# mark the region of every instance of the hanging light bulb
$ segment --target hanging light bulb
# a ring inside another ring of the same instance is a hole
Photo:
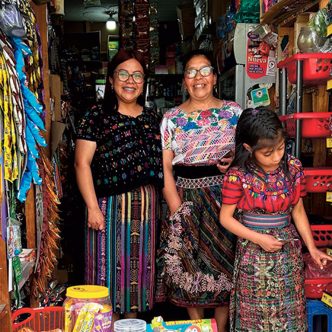
[[[113,13],[111,13],[109,18],[106,23],[106,29],[112,31],[116,30],[117,24],[117,23],[113,17],[112,18]]]

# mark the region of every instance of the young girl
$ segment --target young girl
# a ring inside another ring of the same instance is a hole
[[[303,204],[302,198],[305,194],[305,180],[300,160],[285,153],[285,133],[278,117],[275,112],[265,109],[245,109],[240,117],[236,131],[236,151],[234,160],[224,179],[222,194],[222,206],[220,214],[221,225],[238,236],[233,281],[233,289],[231,293],[230,316],[231,331],[292,331],[297,332],[306,331],[306,320],[302,250],[300,235],[314,260],[322,268],[331,258],[316,248]],[[239,221],[233,217],[236,208],[239,212]]]

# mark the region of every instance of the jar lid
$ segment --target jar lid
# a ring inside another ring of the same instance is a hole
[[[76,286],[72,286],[67,288],[66,292],[66,296],[74,298],[85,299],[103,298],[109,296],[109,291],[107,287],[94,285],[80,285]]]
[[[146,330],[146,323],[144,320],[138,319],[121,319],[114,322],[114,332],[145,332]]]

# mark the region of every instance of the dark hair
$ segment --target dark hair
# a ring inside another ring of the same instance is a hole
[[[217,65],[214,57],[213,56],[212,52],[204,49],[196,49],[187,53],[183,58],[183,70],[184,72],[189,61],[193,58],[197,56],[202,56],[206,58],[210,63],[213,68],[213,73],[218,76],[217,70]],[[218,98],[218,95],[214,89],[213,91],[213,95]]]
[[[122,63],[128,60],[132,59],[136,59],[140,63],[143,68],[144,74],[147,75],[148,73],[146,65],[143,56],[138,52],[131,50],[120,49],[114,56],[108,64],[108,68],[107,72],[105,89],[103,105],[104,110],[108,110],[113,111],[117,110],[118,106],[118,101],[114,89],[113,89],[109,79],[111,77],[113,77],[115,69]],[[143,94],[138,97],[137,102],[142,106],[144,106],[144,96],[146,88],[146,78],[145,80],[143,90]]]
[[[189,52],[184,56],[183,61],[183,68],[185,69],[188,62],[194,57],[199,56],[203,56],[209,61],[211,65],[214,69],[214,73],[216,70],[216,63],[214,58],[212,52],[208,51],[204,49],[197,49]]]
[[[231,166],[238,166],[247,170],[247,163],[249,159],[254,158],[254,153],[251,154],[249,151],[244,148],[243,144],[246,143],[252,148],[252,152],[259,149],[275,145],[278,139],[282,138],[286,139],[287,136],[282,124],[276,112],[266,108],[258,107],[260,108],[248,108],[243,111],[238,121],[236,129],[235,140],[235,156]],[[287,163],[287,153],[285,153],[282,160],[282,166],[285,170],[285,174],[289,175]]]

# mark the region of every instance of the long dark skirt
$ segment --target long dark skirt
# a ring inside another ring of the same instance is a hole
[[[261,247],[247,240],[238,239],[235,262],[234,281],[234,288],[231,293],[230,315],[231,331],[244,332],[284,332],[288,331],[297,332],[306,332],[306,315],[304,291],[304,278],[301,240],[285,243],[281,250],[273,253],[264,251]],[[268,233],[278,238],[286,239],[299,238],[294,226],[290,225],[280,229],[255,230],[262,233]]]
[[[122,313],[141,312],[151,309],[154,303],[155,275],[155,252],[156,228],[159,217],[159,195],[154,186],[148,185],[123,194],[99,199],[99,203],[106,220],[106,229],[102,231],[88,230],[86,240],[86,283],[106,286],[109,288],[114,312]]]
[[[220,183],[207,187],[191,189],[177,188],[184,202],[177,212],[169,219],[163,222],[160,249],[158,255],[158,278],[157,301],[163,301],[167,300],[178,306],[189,307],[215,307],[229,303],[229,293],[232,286],[233,263],[234,259],[234,237],[222,227],[219,221],[221,194]]]

